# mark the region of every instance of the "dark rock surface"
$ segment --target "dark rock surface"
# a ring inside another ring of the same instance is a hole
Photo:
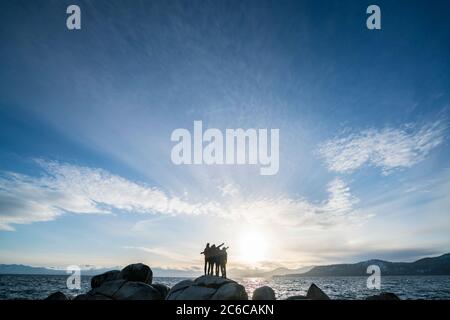
[[[260,287],[254,290],[252,297],[252,300],[276,300],[275,293],[273,289],[271,287],[267,286],[262,286],[264,287]]]
[[[99,287],[91,289],[88,293],[89,294],[93,295],[98,294],[109,297],[113,297],[117,291],[121,290],[120,289],[126,282],[125,280],[119,279],[121,280],[117,280],[109,281],[104,283]]]
[[[142,282],[127,281],[120,288],[112,297],[115,300],[164,300],[165,296],[162,296],[160,292],[152,286]]]
[[[286,299],[287,300],[311,300],[306,297],[307,296],[299,295],[294,295],[296,296],[291,296]]]
[[[89,294],[81,294],[75,297],[73,300],[112,300],[111,298],[98,294],[91,294],[87,293]]]
[[[163,300],[167,296],[171,288],[166,285],[158,283],[155,283],[151,285],[154,289],[158,290]]]
[[[164,300],[171,289],[164,284],[151,284],[153,279],[153,273],[150,267],[143,264],[139,263],[128,265],[120,271],[116,270],[106,272],[102,274],[94,276],[91,280],[91,290],[87,293],[76,296],[73,300]],[[62,292],[56,292],[45,299],[54,300],[69,300]]]
[[[95,288],[99,287],[104,283],[110,281],[117,280],[119,277],[120,271],[118,270],[110,270],[112,271],[105,272],[105,273],[94,276],[91,279],[91,288]]]
[[[307,298],[313,300],[330,300],[330,299],[318,286],[313,283],[312,283],[307,292],[306,297]]]
[[[185,280],[178,283],[171,289],[166,298],[168,300],[248,300],[248,296],[243,286],[232,280],[215,276],[206,275],[198,278],[193,281],[191,280]]]
[[[367,297],[366,296],[366,300],[401,300],[398,296],[393,293],[387,292],[383,292],[379,294]]]
[[[136,263],[138,264],[132,264],[127,266],[120,271],[119,278],[122,279],[129,281],[142,282],[149,284],[152,284],[153,273],[150,267],[146,265],[141,263]]]
[[[65,300],[69,300],[65,294],[59,291],[56,292],[51,294],[46,298],[43,300],[58,300],[62,301]]]

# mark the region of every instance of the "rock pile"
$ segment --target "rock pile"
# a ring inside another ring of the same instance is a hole
[[[209,275],[199,277],[194,280],[183,280],[171,288],[163,284],[157,283],[153,283],[153,273],[150,267],[141,263],[128,265],[121,270],[114,270],[92,277],[91,282],[91,290],[86,293],[76,296],[73,300],[248,300],[248,296],[244,286],[230,279]],[[305,296],[299,295],[288,297],[287,300],[331,300],[322,290],[312,282]],[[251,300],[276,300],[276,296],[274,290],[270,287],[264,286],[254,290]],[[395,294],[387,292],[383,292],[377,295],[367,297],[366,300],[400,300]],[[46,300],[71,300],[63,293],[59,291],[47,296]]]

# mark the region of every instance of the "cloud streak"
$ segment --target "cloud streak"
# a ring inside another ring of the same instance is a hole
[[[220,193],[217,201],[193,202],[188,199],[170,195],[160,189],[132,181],[110,173],[102,169],[85,167],[51,161],[37,160],[43,171],[42,175],[36,177],[12,172],[5,173],[0,176],[0,230],[14,230],[13,225],[53,220],[65,213],[82,214],[109,214],[115,211],[134,213],[177,215],[212,215],[226,219],[241,219],[288,226],[327,226],[341,222],[355,215],[354,205],[359,201],[351,195],[348,187],[343,180],[336,178],[327,185],[328,198],[320,202],[311,202],[302,198],[293,198],[285,196],[273,197],[253,197],[223,198],[223,189]],[[237,190],[236,186],[228,185],[227,190]]]
[[[437,121],[420,126],[416,124],[411,124],[405,125],[400,128],[369,129],[343,137],[337,137],[327,141],[319,146],[318,151],[319,156],[324,159],[329,170],[334,172],[343,173],[350,173],[366,164],[376,167],[381,168],[383,174],[387,175],[399,168],[409,168],[418,163],[424,160],[431,150],[435,148],[444,141],[446,126],[444,121]]]
[[[212,209],[200,204],[191,204],[178,197],[171,197],[158,189],[134,182],[113,174],[101,169],[77,166],[69,164],[50,161],[37,160],[44,172],[38,177],[9,172],[0,176],[0,230],[14,230],[11,224],[25,224],[35,222],[53,220],[62,214],[68,212],[78,214],[107,214],[117,210],[128,212],[147,213],[182,214],[202,214]]]

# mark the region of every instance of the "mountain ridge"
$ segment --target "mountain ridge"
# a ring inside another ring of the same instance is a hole
[[[279,276],[282,277],[286,277],[335,276],[368,276],[367,267],[371,265],[376,265],[380,267],[381,275],[387,276],[388,275],[450,275],[450,252],[436,257],[429,257],[420,259],[413,262],[393,262],[377,259],[372,259],[356,263],[338,264],[319,266],[314,267],[309,271],[302,273]]]
[[[275,277],[295,277],[318,276],[367,276],[367,267],[370,265],[379,265],[382,275],[450,275],[450,252],[436,257],[430,257],[422,258],[413,262],[392,262],[379,259],[372,259],[355,263],[336,264],[319,266],[309,266],[292,269],[281,267],[268,271],[257,269],[229,269],[230,276],[238,278],[251,277],[262,277],[266,278]],[[0,275],[67,275],[66,269],[61,269],[45,267],[38,267],[19,264],[0,264]],[[199,276],[203,273],[198,270],[189,270],[167,269],[157,267],[152,269],[155,277],[195,277]],[[112,270],[121,270],[120,266],[104,268],[96,268],[92,266],[83,266],[81,274],[87,276],[91,276]]]

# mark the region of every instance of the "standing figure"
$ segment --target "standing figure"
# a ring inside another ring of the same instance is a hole
[[[205,274],[212,275],[216,274],[217,275],[218,275],[218,271],[219,265],[218,256],[220,252],[220,247],[223,246],[223,243],[218,246],[214,244],[209,247],[209,242],[206,249],[200,254],[205,254],[205,271],[206,269]]]
[[[211,250],[210,245],[211,244],[207,243],[205,248],[203,252],[199,253],[202,254],[204,254],[204,273],[206,276],[207,272],[207,268],[208,270],[208,275],[209,273],[209,263]]]
[[[219,259],[219,263],[221,271],[222,277],[225,278],[226,278],[226,272],[227,256],[227,252],[226,250],[230,247],[225,247],[220,250]]]
[[[215,264],[215,257],[217,250],[216,245],[214,244],[210,247],[208,257],[208,270],[207,274],[209,275],[213,275],[214,274]]]
[[[216,276],[219,276],[220,260],[220,256],[221,250],[220,248],[225,244],[223,243],[216,247],[215,247],[214,251],[213,251],[211,260],[213,265],[212,275],[213,274],[214,276],[214,270]]]

